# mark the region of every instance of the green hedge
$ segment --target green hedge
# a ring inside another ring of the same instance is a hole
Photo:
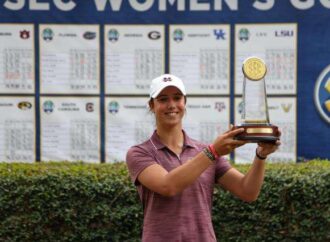
[[[106,164],[98,164],[64,163],[10,164],[0,163],[0,241],[140,241],[143,212],[137,193],[128,176],[124,163]],[[213,217],[215,230],[219,241],[330,241],[330,161],[315,160],[307,163],[286,165],[274,164],[268,165],[264,185],[260,196],[256,202],[248,203],[240,201],[227,192],[217,189],[214,195]],[[235,166],[244,173],[248,166]]]

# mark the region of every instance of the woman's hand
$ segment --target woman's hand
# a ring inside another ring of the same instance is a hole
[[[234,139],[235,136],[244,131],[244,128],[234,129],[233,125],[232,127],[231,125],[231,129],[227,131],[221,135],[217,137],[213,144],[215,148],[216,151],[220,156],[229,154],[230,153],[236,148],[248,143],[247,141],[237,140]]]
[[[276,151],[281,144],[280,140],[278,140],[274,143],[260,142],[258,144],[257,151],[258,155],[262,157],[266,157],[270,154]],[[281,133],[279,130],[279,138],[281,134]]]

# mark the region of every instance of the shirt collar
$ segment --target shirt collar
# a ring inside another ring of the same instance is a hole
[[[160,138],[155,130],[153,134],[150,139],[152,143],[155,147],[157,150],[162,149],[166,147],[161,141]],[[184,130],[182,130],[184,137],[184,147],[186,147],[197,148],[192,139],[188,136]]]

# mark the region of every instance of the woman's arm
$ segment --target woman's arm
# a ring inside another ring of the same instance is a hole
[[[227,171],[223,176],[219,178],[218,183],[225,189],[229,191],[236,196],[245,201],[250,202],[254,201],[258,198],[264,178],[265,166],[265,159],[258,158],[258,156],[262,158],[267,158],[268,155],[272,153],[277,149],[280,144],[280,141],[278,141],[274,144],[266,143],[259,143],[256,151],[258,155],[255,156],[253,163],[251,167],[248,172],[244,175],[240,172],[234,168]]]
[[[182,165],[168,172],[164,168],[157,164],[151,165],[146,168],[138,175],[138,179],[140,183],[149,189],[155,192],[165,196],[173,196],[181,192],[195,181],[212,163],[210,159],[203,153],[205,152],[201,152],[192,159],[188,161]],[[236,129],[238,130],[229,131],[222,135],[217,138],[216,144],[221,146],[226,147],[226,153],[222,153],[221,155],[225,155],[232,151],[235,147],[240,146],[246,142],[235,140],[232,138],[243,131],[243,129]]]

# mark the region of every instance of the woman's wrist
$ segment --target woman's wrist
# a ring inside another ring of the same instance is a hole
[[[212,153],[215,158],[215,159],[219,158],[220,155],[218,153],[215,148],[213,144],[209,144],[211,145],[208,145],[208,148]]]
[[[266,156],[261,154],[258,152],[258,148],[256,148],[256,156],[259,160],[263,160],[267,159],[267,154]]]
[[[210,147],[205,147],[203,150],[203,152],[208,158],[211,162],[213,165],[216,159],[215,157],[209,148]]]

